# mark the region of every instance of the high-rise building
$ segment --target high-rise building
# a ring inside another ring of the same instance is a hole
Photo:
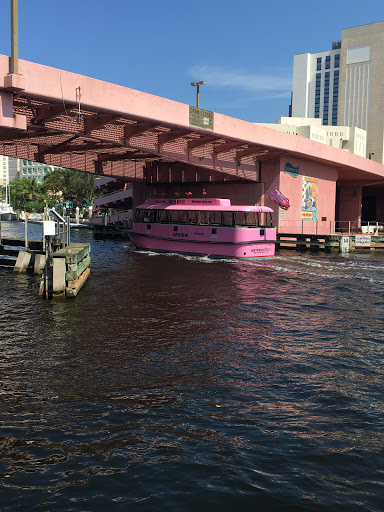
[[[60,168],[53,166],[28,160],[18,159],[0,155],[0,186],[11,182],[16,178],[26,178],[33,179],[40,184],[43,183],[45,176],[52,171]]]
[[[0,155],[0,186],[4,186],[8,183],[9,179],[8,162],[8,157]]]
[[[54,170],[60,168],[53,166],[33,161],[25,160],[21,159],[17,161],[17,177],[33,179],[39,183],[39,184],[43,183],[45,176],[50,172]]]
[[[332,44],[332,50],[315,54],[302,54],[294,56],[293,86],[291,112],[293,117],[321,118],[323,125],[356,127],[367,131],[367,145],[366,156],[384,164],[384,97],[382,90],[384,79],[384,22],[375,23],[342,30],[342,40]]]

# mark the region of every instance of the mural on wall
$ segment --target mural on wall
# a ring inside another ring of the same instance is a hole
[[[302,181],[302,199],[301,216],[302,220],[317,220],[318,200],[318,180],[315,178],[303,176]]]

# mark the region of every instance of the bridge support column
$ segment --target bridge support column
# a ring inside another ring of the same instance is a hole
[[[27,122],[25,116],[13,113],[13,92],[3,91],[5,90],[0,90],[0,127],[9,128],[13,128],[23,130],[27,130]],[[7,75],[4,80],[6,83],[6,79],[11,75]]]

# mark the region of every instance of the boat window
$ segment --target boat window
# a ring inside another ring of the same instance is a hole
[[[211,225],[221,225],[222,220],[221,217],[221,211],[212,211],[211,214]]]
[[[152,223],[156,221],[155,220],[156,212],[153,210],[145,210],[144,217],[144,222],[148,222]]]
[[[188,223],[191,224],[197,224],[198,216],[198,212],[196,211],[188,211]]]
[[[233,226],[234,224],[234,213],[232,212],[224,212],[226,211],[222,212],[222,222],[224,226]]]
[[[135,216],[135,220],[139,222],[144,222],[148,223],[149,222],[153,222],[154,216],[154,212],[152,211],[141,209],[137,209],[136,212]]]
[[[239,226],[255,227],[257,225],[256,223],[256,219],[255,212],[236,212],[236,225]]]
[[[208,211],[200,211],[199,214],[199,219],[198,224],[203,225],[209,225],[209,216],[210,212]]]
[[[269,212],[261,212],[257,215],[259,215],[259,225],[265,227],[269,227],[273,225],[272,216],[273,215]]]
[[[179,223],[182,224],[187,224],[188,220],[188,212],[186,210],[183,210],[179,211]]]
[[[158,215],[158,219],[160,223],[169,223],[169,219],[168,212],[167,210],[159,210]]]
[[[177,224],[178,222],[178,213],[180,213],[176,210],[170,210],[169,213],[169,222],[172,223]]]

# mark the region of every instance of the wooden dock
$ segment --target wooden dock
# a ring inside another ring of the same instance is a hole
[[[333,252],[331,251],[339,252],[340,248],[340,235],[323,235],[284,233],[285,234],[278,233],[276,247],[279,249],[292,249],[304,251],[308,250],[317,251],[322,250],[326,252]]]
[[[38,240],[27,240],[27,243],[24,239],[8,238],[0,238],[0,266],[13,268],[15,267],[20,251],[30,255],[28,266],[33,266],[35,254],[44,254],[43,246],[43,242]]]
[[[326,235],[283,233],[278,233],[276,245],[276,249],[292,249],[300,251],[314,251],[337,252],[361,252],[365,253],[371,251],[384,250],[384,234],[372,235],[364,235],[359,233],[354,235],[338,234]],[[362,235],[368,241],[365,246],[359,246],[357,238]],[[346,242],[348,246],[347,251],[343,246]]]
[[[87,280],[90,273],[89,264],[90,266],[90,252],[91,248],[89,243],[73,243],[52,253],[53,263],[53,292],[54,296],[71,298],[76,296]]]

